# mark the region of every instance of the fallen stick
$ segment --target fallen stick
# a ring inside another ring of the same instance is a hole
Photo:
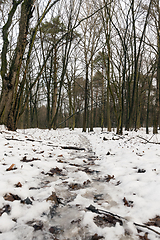
[[[102,210],[96,208],[92,205],[90,205],[90,206],[86,208],[88,210],[98,214],[105,214],[103,215],[107,214],[106,215],[108,214],[116,218],[127,221],[129,221],[123,217],[120,216],[112,213],[108,211]],[[133,224],[138,227],[146,228],[151,231],[159,235],[160,235],[160,232],[157,231],[151,228],[146,225],[142,224],[139,224],[134,222]]]
[[[24,141],[24,140],[13,138],[4,138],[9,141],[11,140],[18,141]]]
[[[62,149],[77,150],[85,150],[85,148],[81,148],[72,146],[61,146]]]
[[[160,235],[160,232],[157,231],[145,225],[134,223],[134,225],[138,227],[146,228],[151,231],[152,231],[157,234]]]
[[[91,211],[95,213],[102,214],[108,214],[112,216],[116,217],[120,219],[126,220],[126,219],[118,215],[112,213],[108,211],[102,210],[96,208],[92,205],[90,205],[90,206],[86,208],[86,209]]]
[[[30,139],[28,138],[24,139],[10,138],[6,138],[8,137],[4,138],[9,141],[26,141],[37,142],[41,143],[43,141],[39,140]]]
[[[156,144],[160,144],[159,142],[152,142],[140,136],[136,136],[139,138],[146,141],[146,143]]]

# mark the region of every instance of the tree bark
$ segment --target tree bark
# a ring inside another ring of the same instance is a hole
[[[94,115],[93,110],[93,60],[91,60],[91,81],[90,85],[91,91],[91,107],[90,122],[90,131],[93,131],[93,113]]]
[[[89,79],[88,75],[89,65],[90,64],[86,63],[86,72],[85,87],[85,104],[84,108],[83,123],[83,132],[86,132],[87,121],[87,117],[88,105],[88,87]]]
[[[27,42],[27,38],[29,25],[29,21],[32,16],[32,11],[33,5],[35,0],[29,0],[31,1],[24,0],[21,7],[21,14],[19,26],[19,34],[16,47],[9,71],[7,75],[7,70],[6,70],[5,77],[3,70],[2,73],[3,86],[2,90],[0,106],[0,111],[1,123],[5,124],[8,128],[10,130],[15,130],[16,128],[14,120],[14,111],[13,107],[16,96],[19,79],[20,71],[22,63],[23,56],[26,48]],[[5,53],[7,57],[7,50]],[[5,37],[3,40],[5,41]]]

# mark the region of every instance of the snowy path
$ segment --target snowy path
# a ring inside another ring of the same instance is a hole
[[[34,240],[54,239],[65,240],[92,240],[101,239],[114,240],[160,239],[159,235],[148,229],[137,227],[133,223],[143,224],[147,222],[160,214],[159,200],[160,192],[160,166],[159,162],[160,154],[159,145],[149,144],[146,145],[142,139],[138,138],[136,133],[130,133],[121,138],[113,133],[102,133],[98,130],[91,134],[83,133],[79,130],[71,131],[67,129],[61,129],[53,131],[35,129],[23,130],[12,133],[2,129],[0,136],[1,149],[0,170],[0,240]],[[159,227],[149,226],[153,229],[160,232]],[[108,211],[116,215],[111,215],[99,210]],[[154,137],[153,141],[159,141]],[[156,221],[158,226],[159,217]],[[72,147],[68,150],[66,147]],[[144,136],[142,130],[141,135]]]

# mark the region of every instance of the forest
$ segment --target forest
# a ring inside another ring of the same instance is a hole
[[[123,134],[123,130],[146,128],[146,133],[149,133],[149,127],[153,126],[153,133],[157,133],[159,127],[160,101],[160,0],[128,0],[124,1],[114,0],[15,0],[0,0],[0,50],[1,54],[0,65],[1,70],[0,83],[0,124],[4,124],[10,131],[19,128],[41,128],[54,129],[62,127],[77,128],[82,128],[84,132],[91,131],[96,127],[107,128],[108,132],[115,127],[118,134]]]

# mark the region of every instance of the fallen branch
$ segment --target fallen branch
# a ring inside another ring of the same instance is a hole
[[[138,227],[146,228],[151,231],[152,231],[157,234],[160,235],[160,232],[157,231],[145,225],[134,223],[134,225]]]
[[[14,138],[4,138],[9,141],[11,140],[20,141],[25,141],[23,140],[22,140]]]
[[[9,141],[15,140],[13,141],[23,141],[27,140],[25,141],[37,142],[41,143],[43,141],[39,140],[36,140],[28,138],[24,139],[26,140],[14,138],[4,138]]]
[[[26,141],[37,142],[41,143],[43,141],[39,140],[36,140],[28,138],[25,139]]]
[[[146,141],[146,143],[156,144],[160,144],[159,142],[152,142],[140,136],[136,136],[139,138],[145,141]]]
[[[102,210],[96,208],[92,205],[90,205],[90,206],[86,208],[88,210],[98,214],[109,215],[114,216],[112,217],[117,218],[121,220],[121,221],[126,220],[124,221],[129,221],[123,217],[120,216],[112,213],[108,211]],[[159,235],[160,235],[160,232],[157,231],[151,228],[146,225],[142,224],[139,224],[134,222],[133,224],[138,227],[145,228],[146,228],[151,231]]]
[[[79,151],[84,150],[85,150],[85,148],[81,148],[72,146],[61,146],[62,149],[77,150],[81,150]]]
[[[91,211],[95,213],[102,214],[108,214],[112,216],[117,217],[120,219],[126,220],[126,219],[118,215],[112,213],[108,211],[102,210],[96,208],[92,205],[90,205],[90,206],[86,208],[86,209]]]

